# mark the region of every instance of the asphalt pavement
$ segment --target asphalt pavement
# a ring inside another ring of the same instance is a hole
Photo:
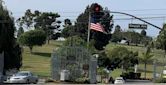
[[[159,84],[153,83],[152,81],[148,80],[126,80],[126,83],[123,85],[166,85],[166,83],[164,84],[165,83]],[[39,82],[36,84],[3,84],[6,85],[57,85],[54,83],[45,83],[45,79],[39,79]],[[66,84],[63,83],[58,85],[67,85],[65,84],[69,85],[73,85],[73,84],[67,84],[66,82]],[[115,84],[107,84],[110,85],[117,85]],[[83,85],[89,85],[87,84],[80,84]],[[101,84],[104,85],[108,85],[106,84]],[[78,84],[74,84],[75,85],[76,85]],[[93,85],[93,84],[89,84],[92,85]],[[94,85],[95,85],[96,84],[94,84]],[[99,83],[99,85],[100,85],[100,84]]]

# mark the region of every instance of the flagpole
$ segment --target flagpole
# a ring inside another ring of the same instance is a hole
[[[89,19],[88,26],[88,30],[87,43],[87,48],[89,49],[90,36],[90,25],[91,21],[90,23],[91,15],[91,13],[89,9]]]

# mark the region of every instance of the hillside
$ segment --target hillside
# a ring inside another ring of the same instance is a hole
[[[29,70],[42,77],[50,77],[50,64],[51,54],[53,50],[54,49],[61,46],[62,44],[62,42],[52,41],[51,40],[50,44],[46,44],[40,47],[41,46],[38,46],[34,47],[33,52],[33,54],[31,54],[28,47],[24,47],[23,56],[23,65],[21,69],[22,70]],[[145,52],[145,47],[132,46],[122,45],[110,43],[111,44],[107,45],[106,50],[112,49],[117,46],[123,46],[129,49],[130,50],[134,51],[138,51],[139,52],[139,56],[141,56],[142,52]],[[158,62],[163,62],[163,59],[164,51],[155,49],[153,50],[154,58],[158,59]],[[153,71],[153,65],[148,65],[147,68],[147,77],[151,77],[150,78],[154,75],[152,73]],[[120,75],[121,71],[122,70],[118,69],[112,72],[112,76],[114,76],[115,77]],[[139,64],[138,69],[139,67],[139,72],[142,72],[143,74],[144,66],[143,64]],[[162,68],[164,67],[158,66],[157,68],[157,72],[160,73]]]
[[[51,41],[50,44],[46,44],[40,47],[41,46],[38,46],[34,47],[32,55],[30,52],[28,47],[24,47],[23,56],[23,65],[21,69],[22,70],[29,70],[40,76],[45,77],[49,77],[50,75],[50,62],[51,54],[53,50],[54,49],[60,46],[63,43],[59,42]]]

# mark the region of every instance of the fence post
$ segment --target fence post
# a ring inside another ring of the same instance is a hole
[[[90,83],[92,84],[96,84],[97,82],[97,78],[96,80],[97,74],[97,58],[94,56],[92,56],[90,60],[90,62],[89,66],[90,64],[89,69],[89,73]]]

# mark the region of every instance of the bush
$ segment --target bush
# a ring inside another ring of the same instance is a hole
[[[125,79],[140,79],[141,75],[141,73],[127,72],[129,73],[124,73],[120,76],[123,77]]]
[[[154,81],[156,83],[166,83],[166,78],[159,78]]]
[[[54,82],[54,80],[49,78],[48,80],[47,78],[45,82],[47,83],[52,82]]]
[[[89,82],[90,84],[89,79],[85,78],[79,78],[75,80],[75,83],[80,84],[89,84]]]

